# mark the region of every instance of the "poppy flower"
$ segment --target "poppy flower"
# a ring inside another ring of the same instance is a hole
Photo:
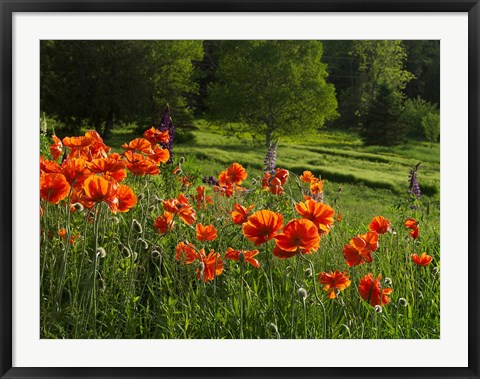
[[[288,170],[279,168],[276,169],[275,178],[279,179],[282,186],[285,184],[288,178],[289,174]]]
[[[253,209],[254,205],[251,205],[247,208],[246,208],[239,204],[235,203],[234,206],[235,210],[231,212],[232,222],[238,225],[240,225],[246,222],[248,218],[248,215],[252,209]]]
[[[296,255],[296,251],[287,251],[282,249],[277,245],[276,244],[272,252],[273,255],[281,259],[287,259],[292,257]]]
[[[418,221],[412,218],[408,218],[404,223],[405,226],[409,229],[411,229],[409,234],[413,239],[417,239],[419,235],[419,226]]]
[[[203,269],[197,268],[197,279],[201,280],[201,279],[205,282],[209,281],[214,280],[216,276],[220,275],[223,272],[224,264],[220,254],[216,253],[212,249],[208,256],[206,256],[204,251],[202,248],[199,253],[201,260],[203,264]]]
[[[196,189],[197,193],[198,194],[193,196],[193,197],[196,203],[197,208],[205,208],[207,203],[208,204],[213,204],[213,200],[211,196],[209,196],[205,195],[206,187],[204,186],[198,186]]]
[[[323,188],[324,180],[321,180],[321,181],[317,179],[317,180],[311,182],[310,188],[310,192],[314,195],[317,195],[323,192]]]
[[[267,210],[260,210],[251,215],[243,225],[242,230],[245,237],[251,241],[257,246],[273,238],[283,226],[283,215]]]
[[[160,171],[155,162],[148,158],[138,153],[129,150],[124,153],[124,157],[126,158],[127,162],[127,169],[134,175],[140,176],[147,175],[155,175],[161,172]]]
[[[45,160],[43,156],[41,156],[40,159],[40,171],[46,173],[59,173],[61,172],[61,168],[59,164],[55,161],[49,160]]]
[[[125,169],[126,165],[126,161],[109,158],[97,158],[99,159],[94,159],[87,164],[91,172],[96,173],[100,173],[104,176],[113,178],[117,182],[121,182],[126,178],[127,174]]]
[[[168,143],[169,139],[169,135],[168,130],[162,132],[154,127],[151,127],[151,128],[145,131],[143,135],[144,138],[146,139],[153,145],[157,143]]]
[[[390,221],[382,216],[375,216],[369,226],[370,231],[374,231],[379,234],[384,234],[390,231],[391,231],[391,226]]]
[[[50,203],[57,204],[68,196],[71,188],[64,175],[59,173],[45,173],[40,176],[40,197],[44,200]]]
[[[64,146],[65,146],[73,150],[76,150],[80,148],[84,148],[89,146],[93,144],[96,140],[89,136],[75,136],[73,137],[65,137],[62,141]]]
[[[359,235],[351,239],[349,244],[345,245],[343,249],[343,254],[347,264],[351,267],[368,262],[372,262],[372,258],[371,253],[377,250],[378,246],[378,233],[370,231],[363,235]]]
[[[388,296],[394,291],[390,288],[382,288],[381,281],[380,282],[381,276],[380,274],[375,280],[373,275],[374,274],[370,273],[361,279],[358,288],[361,297],[366,301],[373,307],[379,305],[381,306],[390,302],[390,298]]]
[[[147,154],[151,154],[152,152],[152,147],[151,143],[147,140],[143,138],[136,138],[128,143],[124,143],[122,146],[123,149],[132,151],[136,151],[141,152]]]
[[[181,193],[177,199],[171,199],[164,201],[162,201],[165,211],[180,215],[179,216],[185,223],[191,226],[195,222],[196,218],[196,214],[194,210],[190,204],[185,196]]]
[[[116,196],[116,192],[117,186],[110,181],[100,176],[94,175],[89,175],[86,179],[83,185],[83,188],[85,195],[83,199],[89,202],[98,203],[105,202],[113,212],[117,212],[118,200]]]
[[[61,168],[61,172],[65,177],[71,186],[75,186],[77,188],[82,185],[86,178],[90,175],[90,171],[88,168],[88,163],[86,160],[79,158],[68,158],[62,163]]]
[[[419,256],[416,254],[412,254],[411,258],[414,263],[420,266],[425,267],[429,265],[433,259],[432,256],[427,255],[426,252],[424,252]]]
[[[65,241],[67,233],[66,229],[62,228],[58,230],[58,235]],[[79,234],[75,236],[72,235],[69,240],[69,242],[72,246],[74,244],[76,240],[81,236]]]
[[[287,224],[281,233],[274,237],[279,248],[283,250],[303,254],[310,254],[312,250],[316,251],[319,247],[320,238],[317,227],[315,225],[312,221],[304,219],[294,219]]]
[[[154,223],[154,227],[157,231],[158,233],[163,234],[167,232],[172,230],[174,225],[173,216],[173,214],[165,211],[163,216],[159,216],[157,217]]]
[[[201,259],[200,255],[197,251],[195,246],[187,241],[186,243],[182,241],[177,245],[176,250],[176,255],[175,257],[177,261],[187,263],[185,264],[190,264],[194,262],[194,261],[198,259],[199,260]]]
[[[313,200],[307,200],[295,205],[295,209],[302,217],[311,221],[316,225],[320,233],[324,234],[328,234],[334,221],[334,217],[335,211],[329,206],[325,204],[317,202]]]
[[[234,163],[229,167],[228,167],[225,173],[227,178],[229,182],[233,184],[239,185],[243,182],[242,181],[246,179],[248,175],[246,171],[242,165],[238,163]]]
[[[216,228],[212,225],[208,225],[204,226],[203,224],[199,223],[196,226],[196,236],[198,240],[202,242],[215,240],[217,237],[217,233]]]
[[[116,192],[116,196],[118,200],[117,209],[120,212],[127,212],[137,204],[137,198],[133,191],[129,186],[125,185],[118,185]]]
[[[274,176],[267,172],[264,175],[262,179],[262,189],[267,189],[273,194],[277,195],[281,195],[284,191],[283,186],[288,178],[289,173],[286,169],[277,168]]]
[[[304,171],[302,175],[300,177],[301,181],[305,183],[311,183],[315,178],[315,177],[311,171]]]
[[[170,158],[170,153],[168,149],[162,149],[160,146],[156,145],[153,149],[151,153],[148,155],[151,160],[158,164],[161,163],[167,163]]]
[[[282,194],[284,190],[280,179],[276,177],[273,177],[269,182],[269,189],[272,194],[276,195],[280,195]]]
[[[259,254],[258,250],[247,251],[235,250],[229,247],[227,250],[225,257],[226,259],[230,259],[238,261],[241,253],[243,253],[244,261],[257,268],[260,267],[260,262],[256,259],[252,257],[254,257]]]
[[[63,151],[63,145],[61,140],[55,135],[53,135],[52,138],[54,141],[54,143],[50,144],[49,146],[50,154],[51,152],[53,158],[55,161],[62,155]]]
[[[346,289],[351,283],[349,276],[345,270],[342,274],[337,270],[334,272],[328,272],[330,273],[324,272],[320,273],[318,279],[320,283],[324,285],[324,290],[327,291],[330,299],[333,299],[337,297],[337,291],[342,291]]]

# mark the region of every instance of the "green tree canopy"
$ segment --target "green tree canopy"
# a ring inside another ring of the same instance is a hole
[[[277,136],[307,132],[323,126],[326,120],[335,117],[337,104],[334,85],[326,83],[327,72],[326,66],[322,61],[323,48],[321,41],[225,41],[221,47],[219,62],[215,74],[215,80],[209,88],[209,107],[211,114],[217,119],[228,122],[244,122],[256,134],[264,135],[267,147]]]
[[[186,94],[197,89],[192,79],[193,70],[192,60],[202,59],[203,50],[201,41],[41,41],[41,110],[54,116],[74,130],[86,123],[93,126],[104,135],[109,133],[114,121],[146,123],[158,122],[162,110],[168,102],[174,111],[186,109]]]

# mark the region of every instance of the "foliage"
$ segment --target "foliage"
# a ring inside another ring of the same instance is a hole
[[[426,138],[431,142],[438,142],[440,137],[440,115],[435,113],[430,113],[423,117],[421,122]]]
[[[193,69],[192,60],[201,59],[203,53],[200,41],[69,41],[41,41],[41,109],[50,115],[54,115],[70,129],[78,132],[81,126],[87,123],[106,136],[115,123],[124,122],[157,123],[167,102],[178,114],[187,114],[185,93],[196,91],[196,87],[192,80]]]
[[[401,120],[407,124],[409,128],[409,135],[416,137],[426,137],[422,124],[422,119],[429,114],[438,114],[438,109],[436,105],[428,102],[418,96],[417,98],[413,99],[408,99],[404,102],[403,109],[401,115]]]
[[[392,87],[385,84],[381,84],[375,98],[370,103],[364,114],[362,129],[359,131],[363,141],[366,145],[380,145],[389,146],[401,144],[405,140],[406,130],[404,124],[399,121],[401,109],[400,99]]]
[[[222,44],[219,64],[215,74],[216,81],[209,88],[209,109],[214,118],[228,122],[243,122],[257,134],[264,135],[267,148],[274,138],[283,135],[305,133],[322,127],[327,120],[336,116],[336,102],[334,86],[326,83],[327,73],[326,66],[322,61],[322,43],[318,41],[226,41]]]

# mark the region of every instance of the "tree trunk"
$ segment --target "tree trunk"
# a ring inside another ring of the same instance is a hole
[[[101,138],[106,139],[110,138],[111,134],[111,129],[113,128],[114,122],[114,115],[113,111],[109,111],[106,121],[104,131]]]
[[[268,149],[270,147],[273,135],[273,127],[271,125],[267,124],[266,133],[266,148]]]

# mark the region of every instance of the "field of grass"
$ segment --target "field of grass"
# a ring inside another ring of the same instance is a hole
[[[195,139],[174,145],[175,164],[160,164],[160,175],[139,177],[129,173],[124,181],[138,197],[136,205],[127,212],[114,214],[104,202],[71,213],[68,198],[56,205],[42,199],[41,247],[41,338],[439,338],[440,297],[439,194],[439,146],[416,142],[393,148],[363,147],[356,136],[346,132],[323,131],[317,135],[280,140],[277,152],[277,167],[288,169],[290,174],[282,195],[276,195],[260,188],[265,150],[262,144],[250,138],[228,137],[204,122],[198,122],[192,133]],[[267,209],[283,216],[284,224],[299,216],[293,205],[304,200],[300,189],[309,189],[298,177],[306,169],[325,180],[323,201],[335,210],[335,224],[328,234],[321,236],[319,251],[286,259],[272,255],[275,238],[256,247],[242,232],[242,227],[231,222],[233,204],[254,205],[253,212]],[[368,231],[370,221],[378,214],[391,220],[392,232],[380,235],[378,249],[372,252],[373,262],[350,267],[346,263],[342,251],[352,238]],[[213,249],[223,261],[224,269],[210,281],[199,280],[197,275],[206,265],[196,261],[191,264],[176,259],[176,248],[181,241],[187,241],[208,253]],[[177,198],[180,192],[186,194],[196,215],[195,223],[189,225],[176,217],[173,230],[161,234],[154,227],[154,221],[165,212],[164,200]],[[204,176],[216,176],[235,162],[242,164],[249,176],[242,184],[248,191],[237,191],[229,199],[201,181]],[[369,273],[381,276],[380,282],[383,287],[393,289],[390,302],[376,309],[358,295],[360,282]],[[320,272],[346,271],[352,283],[334,299],[329,299],[318,279]],[[419,182],[424,194],[421,209],[411,209],[411,200],[406,193],[409,169],[420,161]],[[260,268],[225,258],[228,247],[241,250],[259,249]],[[131,129],[114,130],[112,140],[106,141],[115,151],[122,152],[121,144],[137,137]],[[212,241],[197,241],[195,227],[198,223],[215,225],[218,237]],[[196,186],[204,186],[214,204],[203,207],[195,204]],[[420,238],[412,239],[403,223],[409,216],[420,222]],[[426,252],[434,259],[426,268],[412,263],[411,254]],[[66,237],[58,236],[58,229],[66,229]],[[178,179],[187,176],[190,186]],[[175,176],[172,172],[178,166],[182,171]],[[179,157],[185,157],[185,162],[179,167]],[[67,243],[72,236],[77,237],[73,243]]]

